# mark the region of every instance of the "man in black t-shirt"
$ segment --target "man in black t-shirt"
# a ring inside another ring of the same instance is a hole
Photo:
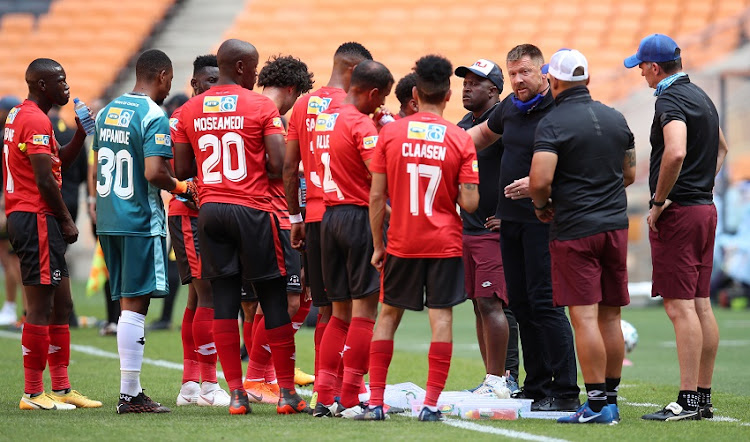
[[[635,159],[634,138],[624,118],[618,111],[592,100],[587,87],[589,80],[587,59],[580,52],[566,49],[556,52],[549,61],[550,89],[557,105],[537,126],[530,175],[530,191],[536,214],[541,221],[550,223],[553,293],[555,305],[568,307],[576,335],[578,355],[589,400],[573,415],[557,419],[562,423],[618,423],[617,390],[621,378],[624,344],[620,322],[620,308],[629,303],[627,280],[627,250],[628,228],[626,188],[635,179]]]
[[[626,68],[639,67],[649,86],[655,89],[656,103],[650,138],[651,146],[649,185],[652,197],[648,219],[653,271],[652,296],[663,297],[665,310],[674,325],[680,372],[680,389],[678,399],[657,412],[645,415],[642,419],[664,421],[712,418],[711,385],[719,336],[709,297],[717,214],[712,195],[715,175],[719,172],[727,152],[727,145],[719,125],[718,113],[710,98],[682,72],[681,50],[669,36],[653,33],[642,40],[636,54],[624,60]]]
[[[541,68],[544,62],[542,52],[535,45],[523,44],[512,49],[507,55],[507,72],[514,92],[499,104],[486,121],[468,130],[479,152],[502,137],[504,147],[500,172],[500,188],[504,192],[499,195],[496,217],[501,220],[500,233],[501,250],[510,308],[518,321],[526,376],[520,397],[534,399],[533,411],[576,411],[580,405],[572,330],[563,308],[553,306],[549,245],[549,226],[536,218],[529,195],[528,178],[533,151],[534,135],[538,122],[554,108],[554,99],[548,92],[548,82]]]
[[[508,303],[499,243],[500,220],[495,217],[499,187],[500,166],[503,149],[502,141],[498,140],[477,154],[480,182],[479,186],[480,200],[479,208],[472,214],[461,209],[463,225],[463,252],[465,287],[468,297],[473,303],[476,320],[477,335],[480,351],[486,370],[485,380],[473,391],[476,395],[492,392],[499,396],[507,394],[503,387],[507,387],[511,393],[517,392],[518,364],[518,326],[511,312],[507,307]],[[492,61],[481,59],[469,67],[461,66],[454,71],[457,76],[464,78],[462,94],[463,105],[469,111],[457,125],[464,129],[468,129],[487,120],[499,102],[499,94],[503,88],[503,76],[501,68]],[[507,379],[502,380],[507,370]]]

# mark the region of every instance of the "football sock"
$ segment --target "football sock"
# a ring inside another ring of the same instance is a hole
[[[299,330],[303,324],[309,313],[311,307],[312,299],[304,300],[305,296],[300,295],[300,305],[297,311],[291,319],[295,332]]]
[[[427,387],[424,405],[433,407],[437,406],[437,400],[444,387],[449,371],[453,345],[452,342],[432,342],[428,354],[429,368],[426,386]]]
[[[22,343],[24,374],[24,391],[28,394],[36,394],[44,391],[43,376],[43,372],[47,364],[50,338],[48,326],[35,325],[27,322],[23,326],[21,343]]]
[[[230,391],[243,389],[242,374],[242,368],[240,354],[240,343],[237,319],[214,319],[213,323],[214,339],[218,356],[222,366],[227,383],[229,387]]]
[[[194,340],[194,332],[193,328],[194,318],[197,311],[186,308],[184,312],[181,328],[181,332],[183,351],[183,373],[182,382],[183,384],[190,381],[200,382],[200,368],[196,352],[196,346]]]
[[[294,393],[295,387],[294,380],[295,358],[295,351],[294,330],[291,323],[278,327],[265,330],[271,350],[271,353],[280,388],[289,390]]]
[[[254,323],[252,322],[243,321],[242,326],[242,334],[244,345],[248,355],[249,355],[251,350],[252,344],[252,337],[254,329]]]
[[[342,382],[341,405],[347,408],[349,408],[359,404],[359,395],[364,375],[366,374],[369,364],[370,343],[372,339],[375,321],[366,318],[356,317],[351,320],[343,354],[344,372]]]
[[[317,381],[318,378],[319,361],[320,357],[320,345],[325,330],[328,323],[329,322],[321,323],[321,319],[322,315],[318,313],[317,319],[316,326],[314,334],[314,348],[315,352],[314,373]]]
[[[266,366],[269,362],[271,358],[270,348],[265,327],[265,321],[263,316],[256,315],[257,328],[255,328],[253,335],[253,343],[249,355],[249,360],[246,375],[246,379],[263,379],[265,376]]]
[[[606,388],[606,383],[601,383],[593,384],[585,383],[585,388],[586,388],[589,406],[591,410],[597,413],[601,411],[607,403]]]
[[[619,386],[621,378],[605,378],[606,388],[606,392],[607,400],[608,404],[613,404],[617,405],[617,401]]]
[[[320,349],[320,356],[316,389],[318,392],[318,401],[326,405],[332,404],[334,400],[334,390],[339,367],[342,357],[343,349],[346,339],[349,324],[338,318],[332,316],[329,321],[321,340]]]
[[[369,367],[370,387],[371,396],[369,402],[371,406],[381,406],[385,403],[383,401],[388,369],[392,359],[394,350],[394,340],[379,340],[371,342],[370,353],[370,363]]]
[[[697,391],[680,390],[677,402],[683,409],[691,411],[695,411],[699,404],[698,394]]]
[[[336,377],[334,381],[333,388],[333,394],[334,398],[341,398],[341,394],[343,379],[344,367],[343,360],[343,356],[339,362],[338,368],[336,373]]]
[[[277,378],[274,366],[270,361],[266,365],[266,367],[264,375],[265,382],[270,384],[277,383]],[[269,354],[269,358],[270,360],[270,352]]]
[[[68,375],[68,367],[70,360],[70,332],[68,323],[63,325],[49,325],[49,347],[48,360],[52,389],[58,391],[69,390],[71,386]]]
[[[145,316],[136,312],[123,309],[117,327],[117,337],[118,351],[120,359],[121,379],[121,383],[120,392],[132,396],[137,396],[142,390],[140,383],[140,375],[144,353],[145,341]]]
[[[197,359],[200,369],[200,375],[203,382],[218,383],[216,372],[217,358],[217,352],[213,334],[213,326],[214,308],[198,307],[195,311],[195,316],[192,324],[193,330],[193,336]]]
[[[698,387],[697,390],[699,398],[699,404],[700,406],[704,406],[712,402],[711,399],[711,388],[704,388]]]

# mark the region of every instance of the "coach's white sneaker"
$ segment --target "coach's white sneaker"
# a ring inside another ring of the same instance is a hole
[[[195,404],[198,402],[199,394],[201,390],[200,385],[196,382],[192,381],[188,381],[182,385],[181,389],[176,401],[176,406],[183,406]]]
[[[216,383],[203,382],[197,400],[197,404],[200,406],[206,406],[225,407],[229,406],[231,399],[230,395]]]
[[[509,399],[511,395],[510,389],[506,386],[506,377],[487,374],[483,382],[473,393],[477,395],[487,396],[491,395],[500,399]]]
[[[5,302],[2,309],[0,309],[0,326],[5,326],[15,324],[17,320],[16,308],[16,304],[14,303]]]

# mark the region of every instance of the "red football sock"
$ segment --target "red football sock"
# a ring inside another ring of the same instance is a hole
[[[47,364],[50,339],[48,326],[35,325],[25,322],[22,332],[22,343],[24,374],[24,389],[25,393],[32,394],[39,393],[44,391],[43,376],[43,372]]]
[[[197,359],[200,369],[200,377],[203,382],[217,383],[216,367],[217,363],[217,352],[213,332],[213,326],[214,308],[198,307],[195,312],[195,316],[193,322],[193,335],[196,351]]]
[[[305,301],[305,297],[302,293],[300,296],[300,306],[298,310],[291,319],[295,332],[296,333],[300,329],[308,315],[311,307],[312,299],[306,300]]]
[[[383,401],[388,369],[392,359],[394,350],[394,340],[379,340],[371,342],[370,355],[369,377],[370,379],[370,391],[371,395],[369,401],[370,405],[375,406],[380,406],[385,405]]]
[[[213,326],[214,338],[219,359],[221,363],[227,383],[229,387],[230,391],[243,389],[242,374],[242,368],[239,348],[240,344],[238,324],[236,319],[214,319]]]
[[[69,325],[49,325],[49,347],[48,360],[52,389],[56,391],[70,389],[70,384],[68,374],[68,367],[70,360],[70,335]]]
[[[334,400],[335,392],[339,370],[342,360],[342,354],[347,335],[349,324],[338,318],[332,316],[329,321],[322,338],[320,346],[320,355],[318,373],[318,377],[316,377],[316,389],[318,392],[318,401],[326,405],[332,404]]]
[[[256,314],[257,327],[254,327],[253,336],[253,343],[249,355],[249,360],[247,368],[246,379],[256,380],[265,378],[266,365],[270,362],[271,358],[270,348],[267,335],[265,328],[265,320],[263,316],[258,317]]]
[[[428,353],[429,368],[426,393],[424,405],[429,406],[437,406],[437,400],[445,385],[447,379],[450,366],[453,345],[452,342],[432,342]]]
[[[293,392],[295,387],[294,383],[295,351],[294,330],[291,323],[271,329],[265,329],[270,346],[273,362],[276,372],[280,388],[288,389]]]
[[[318,314],[317,319],[316,326],[314,334],[314,348],[315,352],[314,373],[317,381],[318,378],[318,374],[320,359],[320,344],[326,328],[329,322],[321,323],[321,319],[322,315]],[[317,392],[317,385],[316,384],[315,388]]]
[[[194,333],[193,326],[196,310],[191,310],[186,307],[183,317],[181,329],[181,333],[183,350],[183,373],[182,382],[183,384],[189,381],[200,382],[200,368],[196,351],[196,345],[194,339]]]
[[[334,382],[333,389],[333,396],[339,398],[341,397],[343,378],[344,371],[344,367],[343,358],[341,358],[339,362],[339,366],[338,366],[336,378]]]
[[[272,364],[269,357],[269,363],[266,364],[266,369],[264,374],[265,382],[268,383],[276,382],[277,381],[277,377],[273,363]]]
[[[366,318],[356,317],[351,321],[344,349],[343,361],[344,373],[342,382],[341,405],[347,408],[353,407],[360,402],[358,397],[364,376],[367,372],[369,364],[370,343],[371,343],[375,321]]]

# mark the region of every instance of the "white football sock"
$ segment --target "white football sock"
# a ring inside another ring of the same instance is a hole
[[[117,334],[118,352],[120,357],[121,373],[121,383],[120,392],[132,396],[137,396],[142,390],[140,383],[140,375],[144,353],[145,341],[145,315],[140,314],[132,311],[123,310],[120,317],[117,327]]]

